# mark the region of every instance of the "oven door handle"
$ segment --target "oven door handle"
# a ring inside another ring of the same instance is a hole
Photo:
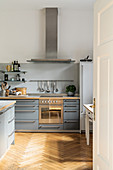
[[[61,127],[59,126],[44,126],[40,125],[39,128],[54,128],[59,129]]]

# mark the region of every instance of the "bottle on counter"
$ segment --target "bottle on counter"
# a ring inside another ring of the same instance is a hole
[[[16,71],[16,62],[15,60],[13,65],[14,71]]]
[[[16,77],[16,81],[20,81],[20,74],[17,74]]]
[[[12,73],[14,70],[14,63],[12,61],[11,68]]]
[[[13,64],[14,68],[14,71],[17,72],[18,72],[18,61],[14,61],[14,66]]]
[[[20,64],[18,62],[18,70],[20,73]]]
[[[8,81],[8,74],[4,74],[4,81]]]

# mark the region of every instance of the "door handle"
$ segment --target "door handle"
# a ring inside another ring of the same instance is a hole
[[[93,104],[92,108],[93,108],[94,120],[95,122],[96,114],[95,109],[96,105],[95,102],[96,104],[95,98],[93,98]]]

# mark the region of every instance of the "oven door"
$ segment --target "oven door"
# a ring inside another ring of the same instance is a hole
[[[39,124],[63,124],[63,106],[61,105],[40,105],[39,108]]]

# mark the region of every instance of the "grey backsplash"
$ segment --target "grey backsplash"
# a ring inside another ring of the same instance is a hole
[[[29,63],[23,64],[22,62],[21,66],[21,70],[24,70],[28,72],[25,74],[21,74],[21,78],[26,78],[24,79],[28,82],[24,83],[16,83],[12,82],[8,84],[11,85],[12,88],[17,87],[27,87],[27,93],[39,93],[37,90],[37,83],[35,82],[30,82],[30,80],[74,80],[74,82],[58,82],[57,85],[59,90],[58,93],[65,93],[66,86],[72,84],[74,84],[76,87],[76,93],[80,92],[79,91],[79,63],[63,64],[65,63],[56,64],[58,63]],[[6,70],[6,65],[8,64],[0,64],[0,70]],[[3,75],[4,74],[0,73],[0,79],[3,80]],[[14,77],[14,74],[11,76]]]

